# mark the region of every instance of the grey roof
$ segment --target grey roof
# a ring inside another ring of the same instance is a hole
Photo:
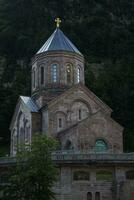
[[[20,96],[21,99],[27,107],[31,112],[38,112],[39,108],[38,107],[30,97],[22,96]]]
[[[76,53],[82,55],[80,52],[74,45],[64,34],[59,28],[56,28],[56,29],[53,34],[52,34],[41,48],[37,53],[38,54],[49,51],[67,51]]]

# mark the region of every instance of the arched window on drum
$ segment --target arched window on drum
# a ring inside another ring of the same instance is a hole
[[[72,80],[71,73],[72,69],[71,71],[71,65],[67,64],[66,67],[66,81],[67,85],[70,85],[72,81],[71,78]]]
[[[57,83],[58,81],[58,65],[56,64],[52,64],[51,69],[51,77],[52,83]]]
[[[44,71],[44,66],[41,66],[40,69],[40,82],[42,86],[44,83],[44,75],[45,69]]]
[[[76,82],[79,83],[80,83],[81,79],[80,81],[81,71],[80,67],[79,66],[77,69]]]

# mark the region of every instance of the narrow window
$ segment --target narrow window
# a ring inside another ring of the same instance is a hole
[[[29,128],[28,123],[26,123],[25,128],[25,142],[28,143],[30,142],[30,126]]]
[[[25,144],[25,139],[24,128],[22,126],[20,129],[20,144]]]
[[[81,109],[79,109],[79,120],[83,119],[82,118],[81,113]]]
[[[44,84],[44,67],[41,67],[41,84]]]
[[[51,69],[52,71],[51,70],[52,76],[52,82],[55,83],[57,82],[57,65],[55,64],[53,64]]]
[[[62,120],[63,119],[59,118],[59,128],[62,128]]]
[[[15,151],[16,153],[17,147],[17,134],[15,130],[13,132],[13,136],[12,134],[13,138],[12,136],[13,144],[13,148],[12,146],[13,151]]]
[[[95,195],[95,200],[100,200],[100,192],[96,192]]]
[[[77,71],[77,83],[81,82],[80,81],[80,68],[78,68]]]
[[[92,200],[92,194],[93,193],[89,192],[87,194],[87,200]]]
[[[71,82],[71,66],[69,65],[67,65],[66,70],[67,82],[67,84],[70,84]]]

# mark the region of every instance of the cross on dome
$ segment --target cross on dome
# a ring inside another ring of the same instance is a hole
[[[55,20],[57,28],[59,28],[61,22],[60,18],[56,18]]]

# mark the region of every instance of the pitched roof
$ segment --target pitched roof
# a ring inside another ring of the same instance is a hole
[[[38,112],[39,109],[32,99],[29,97],[24,96],[20,96],[20,97],[23,102],[31,112]]]
[[[37,53],[38,54],[49,51],[65,51],[72,52],[82,55],[80,52],[74,45],[64,34],[59,28],[56,28],[56,29],[53,34],[52,34],[41,48]]]
[[[19,111],[20,105],[23,104],[32,114],[32,112],[37,113],[38,113],[39,109],[38,107],[30,97],[22,96],[20,96],[18,100],[17,105],[16,105],[14,113],[10,124],[10,131],[12,129],[15,119]]]

